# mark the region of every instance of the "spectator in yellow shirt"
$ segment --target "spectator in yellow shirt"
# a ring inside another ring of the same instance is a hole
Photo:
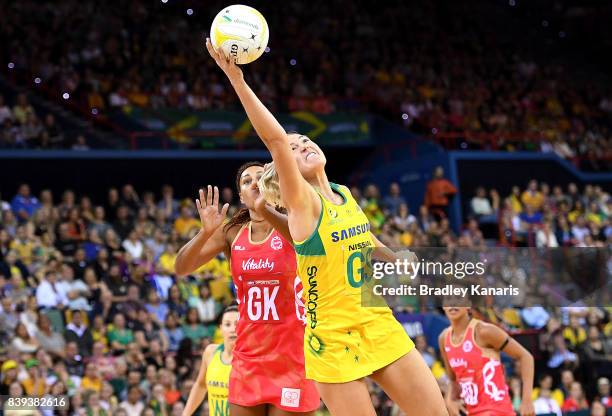
[[[574,209],[568,213],[568,219],[571,224],[577,223],[576,222],[578,218],[578,217],[582,216],[584,212],[584,208],[582,202],[579,200],[577,200],[574,205]]]
[[[93,363],[88,363],[85,370],[85,375],[81,381],[80,388],[84,390],[91,390],[95,391],[99,393],[101,390],[103,381],[101,377],[95,364]]]
[[[580,322],[580,318],[575,314],[571,314],[569,320],[569,326],[563,329],[563,337],[568,343],[571,350],[575,350],[579,346],[587,339],[587,335],[585,329],[581,326]]]
[[[13,116],[16,121],[20,124],[25,124],[25,123],[29,115],[35,115],[35,111],[33,107],[29,103],[25,94],[19,94],[17,97],[17,103],[13,109]]]
[[[588,221],[586,222],[592,223],[598,226],[600,226],[602,222],[602,218],[603,216],[596,202],[591,202],[584,218]]]
[[[34,245],[33,241],[28,238],[25,225],[20,225],[22,226],[17,227],[16,234],[16,238],[12,241],[10,245],[10,249],[14,250],[18,253],[18,257],[26,266],[31,264]]]
[[[194,217],[193,213],[193,209],[189,205],[183,204],[181,208],[179,217],[175,220],[174,227],[179,234],[182,238],[187,238],[190,232],[195,229],[199,229],[201,226],[200,222]]]
[[[520,214],[523,210],[523,206],[521,201],[521,197],[520,188],[517,186],[513,186],[511,195],[509,197],[512,205],[512,209],[514,213]]]
[[[561,407],[564,401],[564,397],[563,392],[559,389],[553,389],[553,377],[549,374],[543,374],[539,380],[539,386],[534,388],[532,392],[532,400],[536,400],[541,395],[541,391],[544,390],[550,392],[550,397]]]
[[[158,260],[158,265],[163,273],[173,275],[174,273],[174,265],[176,260],[177,254],[176,246],[172,243],[168,243],[165,248],[163,252],[160,256]]]
[[[544,203],[544,197],[542,193],[538,189],[538,185],[536,180],[530,180],[527,191],[524,191],[521,197],[521,200],[524,205],[532,207],[534,211],[541,211],[542,207]]]
[[[41,374],[38,359],[29,359],[25,362],[25,366],[28,374],[28,377],[22,381],[23,388],[28,396],[39,397],[43,396],[47,391],[47,387],[45,378]]]

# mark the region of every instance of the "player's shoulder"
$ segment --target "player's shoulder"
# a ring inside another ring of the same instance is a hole
[[[232,246],[238,236],[248,223],[244,224],[234,224],[230,226],[225,229],[224,230],[226,242],[230,247]]]
[[[480,335],[485,334],[496,333],[500,331],[502,331],[502,329],[498,327],[498,326],[491,323],[485,322],[481,320],[476,320],[474,324],[474,331],[478,333]]]
[[[495,324],[480,321],[475,324],[475,328],[474,330],[477,341],[486,346],[489,345],[497,345],[500,340],[508,336],[507,332]]]
[[[209,364],[211,360],[218,348],[219,348],[220,344],[210,344],[204,349],[203,354],[203,359]]]
[[[438,341],[439,345],[444,345],[447,334],[450,329],[450,325],[449,327],[447,327],[441,331],[438,337]]]

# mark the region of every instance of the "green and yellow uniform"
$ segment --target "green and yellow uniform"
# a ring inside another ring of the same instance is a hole
[[[306,377],[320,382],[335,383],[347,382],[361,378],[395,361],[413,349],[414,345],[388,307],[363,307],[361,300],[361,287],[369,277],[364,271],[368,251],[374,248],[369,222],[366,216],[345,186],[330,184],[333,190],[344,198],[343,204],[335,205],[317,191],[322,202],[322,210],[316,229],[308,239],[294,243],[298,262],[298,271],[303,283],[307,322],[304,341]]]
[[[228,400],[229,386],[229,379],[231,368],[231,364],[223,363],[222,354],[224,347],[222,343],[216,350],[211,361],[207,368],[206,375],[207,390],[208,394],[209,416],[229,416],[229,404]]]

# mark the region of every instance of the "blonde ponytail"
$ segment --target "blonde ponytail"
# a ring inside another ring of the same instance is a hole
[[[279,179],[273,162],[265,165],[263,174],[258,182],[259,189],[267,203],[275,207],[284,208],[280,191]]]

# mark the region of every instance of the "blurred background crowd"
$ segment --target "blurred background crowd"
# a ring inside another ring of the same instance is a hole
[[[272,37],[266,57],[244,68],[258,96],[275,112],[311,111],[320,115],[338,111],[359,111],[379,114],[454,149],[536,150],[555,153],[564,158],[576,160],[589,170],[609,170],[612,153],[612,90],[601,65],[609,65],[604,49],[609,39],[610,4],[599,1],[578,2],[549,0],[524,8],[514,0],[508,3],[479,1],[471,2],[327,2],[318,0],[307,4],[294,1],[279,9],[263,2],[252,3],[264,13],[273,32],[284,34]],[[52,97],[86,116],[100,119],[127,106],[200,110],[239,109],[237,99],[205,53],[202,45],[212,17],[224,4],[216,0],[204,6],[190,2],[163,1],[152,5],[140,0],[109,3],[67,0],[57,4],[32,1],[8,2],[0,19],[0,59],[10,66],[2,69],[12,82],[37,95]],[[45,136],[46,117],[25,111],[27,98],[13,97],[0,104],[1,145],[8,147],[69,147],[81,141],[62,142],[51,131]]]
[[[201,227],[192,200],[175,195],[171,186],[163,186],[159,192],[139,191],[129,184],[109,189],[106,200],[96,201],[67,189],[59,196],[46,189],[35,193],[24,183],[13,197],[1,198],[0,245],[0,342],[2,355],[0,394],[23,395],[69,395],[71,408],[63,414],[179,415],[198,371],[200,353],[207,344],[220,341],[216,323],[223,308],[234,300],[228,261],[221,255],[188,277],[175,276],[173,266],[178,248]],[[536,181],[495,203],[482,190],[472,201],[474,216],[458,235],[449,229],[443,206],[428,202],[412,213],[395,183],[382,193],[375,185],[352,189],[378,236],[392,247],[478,247],[513,244],[587,246],[609,244],[611,236],[609,198],[595,187],[560,189],[548,194]],[[544,308],[530,305],[510,305],[504,308],[495,305],[479,312],[482,317],[532,341],[530,349],[538,358],[536,400],[564,411],[611,405],[609,379],[612,374],[611,309],[603,307]],[[512,229],[524,239],[486,239],[477,220],[486,216],[504,218],[502,205],[512,210]],[[444,389],[447,383],[436,349],[423,334],[416,335],[417,345]],[[399,415],[393,403],[372,385],[371,391],[380,415]],[[520,403],[518,368],[506,368],[516,408]],[[441,314],[440,309],[424,310],[418,303],[395,309],[397,314],[428,313]],[[529,269],[516,264],[505,271],[512,280],[531,278]],[[237,198],[230,187],[221,191],[221,201],[231,203],[230,214],[237,209]]]
[[[508,330],[536,356],[535,404],[538,414],[601,415],[611,412],[612,332],[609,282],[612,239],[612,199],[604,176],[612,167],[611,2],[599,0],[475,0],[467,2],[429,1],[284,1],[283,6],[258,0],[249,2],[266,16],[273,34],[264,57],[242,69],[256,93],[274,113],[310,112],[317,116],[338,112],[374,115],[403,133],[414,139],[411,146],[395,143],[385,151],[412,158],[400,162],[412,165],[393,179],[351,189],[380,240],[392,247],[487,255],[495,251],[505,256],[491,275],[495,281],[522,282],[533,291],[564,285],[595,293],[604,300],[561,308],[515,297],[502,304],[489,302],[475,314]],[[108,190],[101,177],[128,171],[133,184],[152,174],[140,165],[105,160],[105,169],[56,161],[8,168],[0,197],[0,396],[68,396],[71,406],[59,415],[180,415],[196,376],[202,351],[209,343],[221,341],[217,325],[221,311],[235,300],[228,261],[221,255],[186,278],[174,275],[176,252],[201,227],[190,195],[179,195],[170,184],[151,191],[120,183]],[[126,149],[126,124],[117,124],[117,116],[142,107],[160,116],[178,109],[191,112],[241,109],[235,95],[202,47],[212,19],[226,2],[117,0],[112,2],[65,0],[54,2],[0,0],[0,149],[45,149],[84,151],[105,148]],[[437,150],[537,151],[535,164],[553,153],[574,163],[577,182],[553,177],[568,170],[564,160],[547,177],[544,164],[523,184],[503,169],[487,166],[464,171],[479,173],[477,187],[461,186],[439,166],[430,177],[422,142]],[[431,328],[447,323],[436,303],[427,299],[412,299],[394,309],[444,390],[447,384]],[[363,163],[369,150],[335,149],[347,170],[381,168]],[[378,415],[401,416],[400,410],[374,384],[369,387]],[[520,370],[504,360],[515,409],[520,405]],[[48,175],[48,183],[69,183],[80,190],[93,181],[91,192],[76,192],[63,185],[35,185],[31,173],[38,169]],[[238,199],[231,187],[222,189],[221,200],[231,204],[230,215],[238,208]],[[190,179],[179,178],[168,163],[167,182],[186,190]],[[462,208],[455,216],[461,227],[451,227],[449,210],[460,195]],[[423,186],[410,186],[414,177],[423,178]],[[15,178],[32,183],[12,188]],[[222,168],[205,172],[219,179]],[[76,166],[82,166],[83,177],[75,178]],[[595,271],[604,273],[603,283],[594,278]],[[208,415],[206,402],[199,410]]]

